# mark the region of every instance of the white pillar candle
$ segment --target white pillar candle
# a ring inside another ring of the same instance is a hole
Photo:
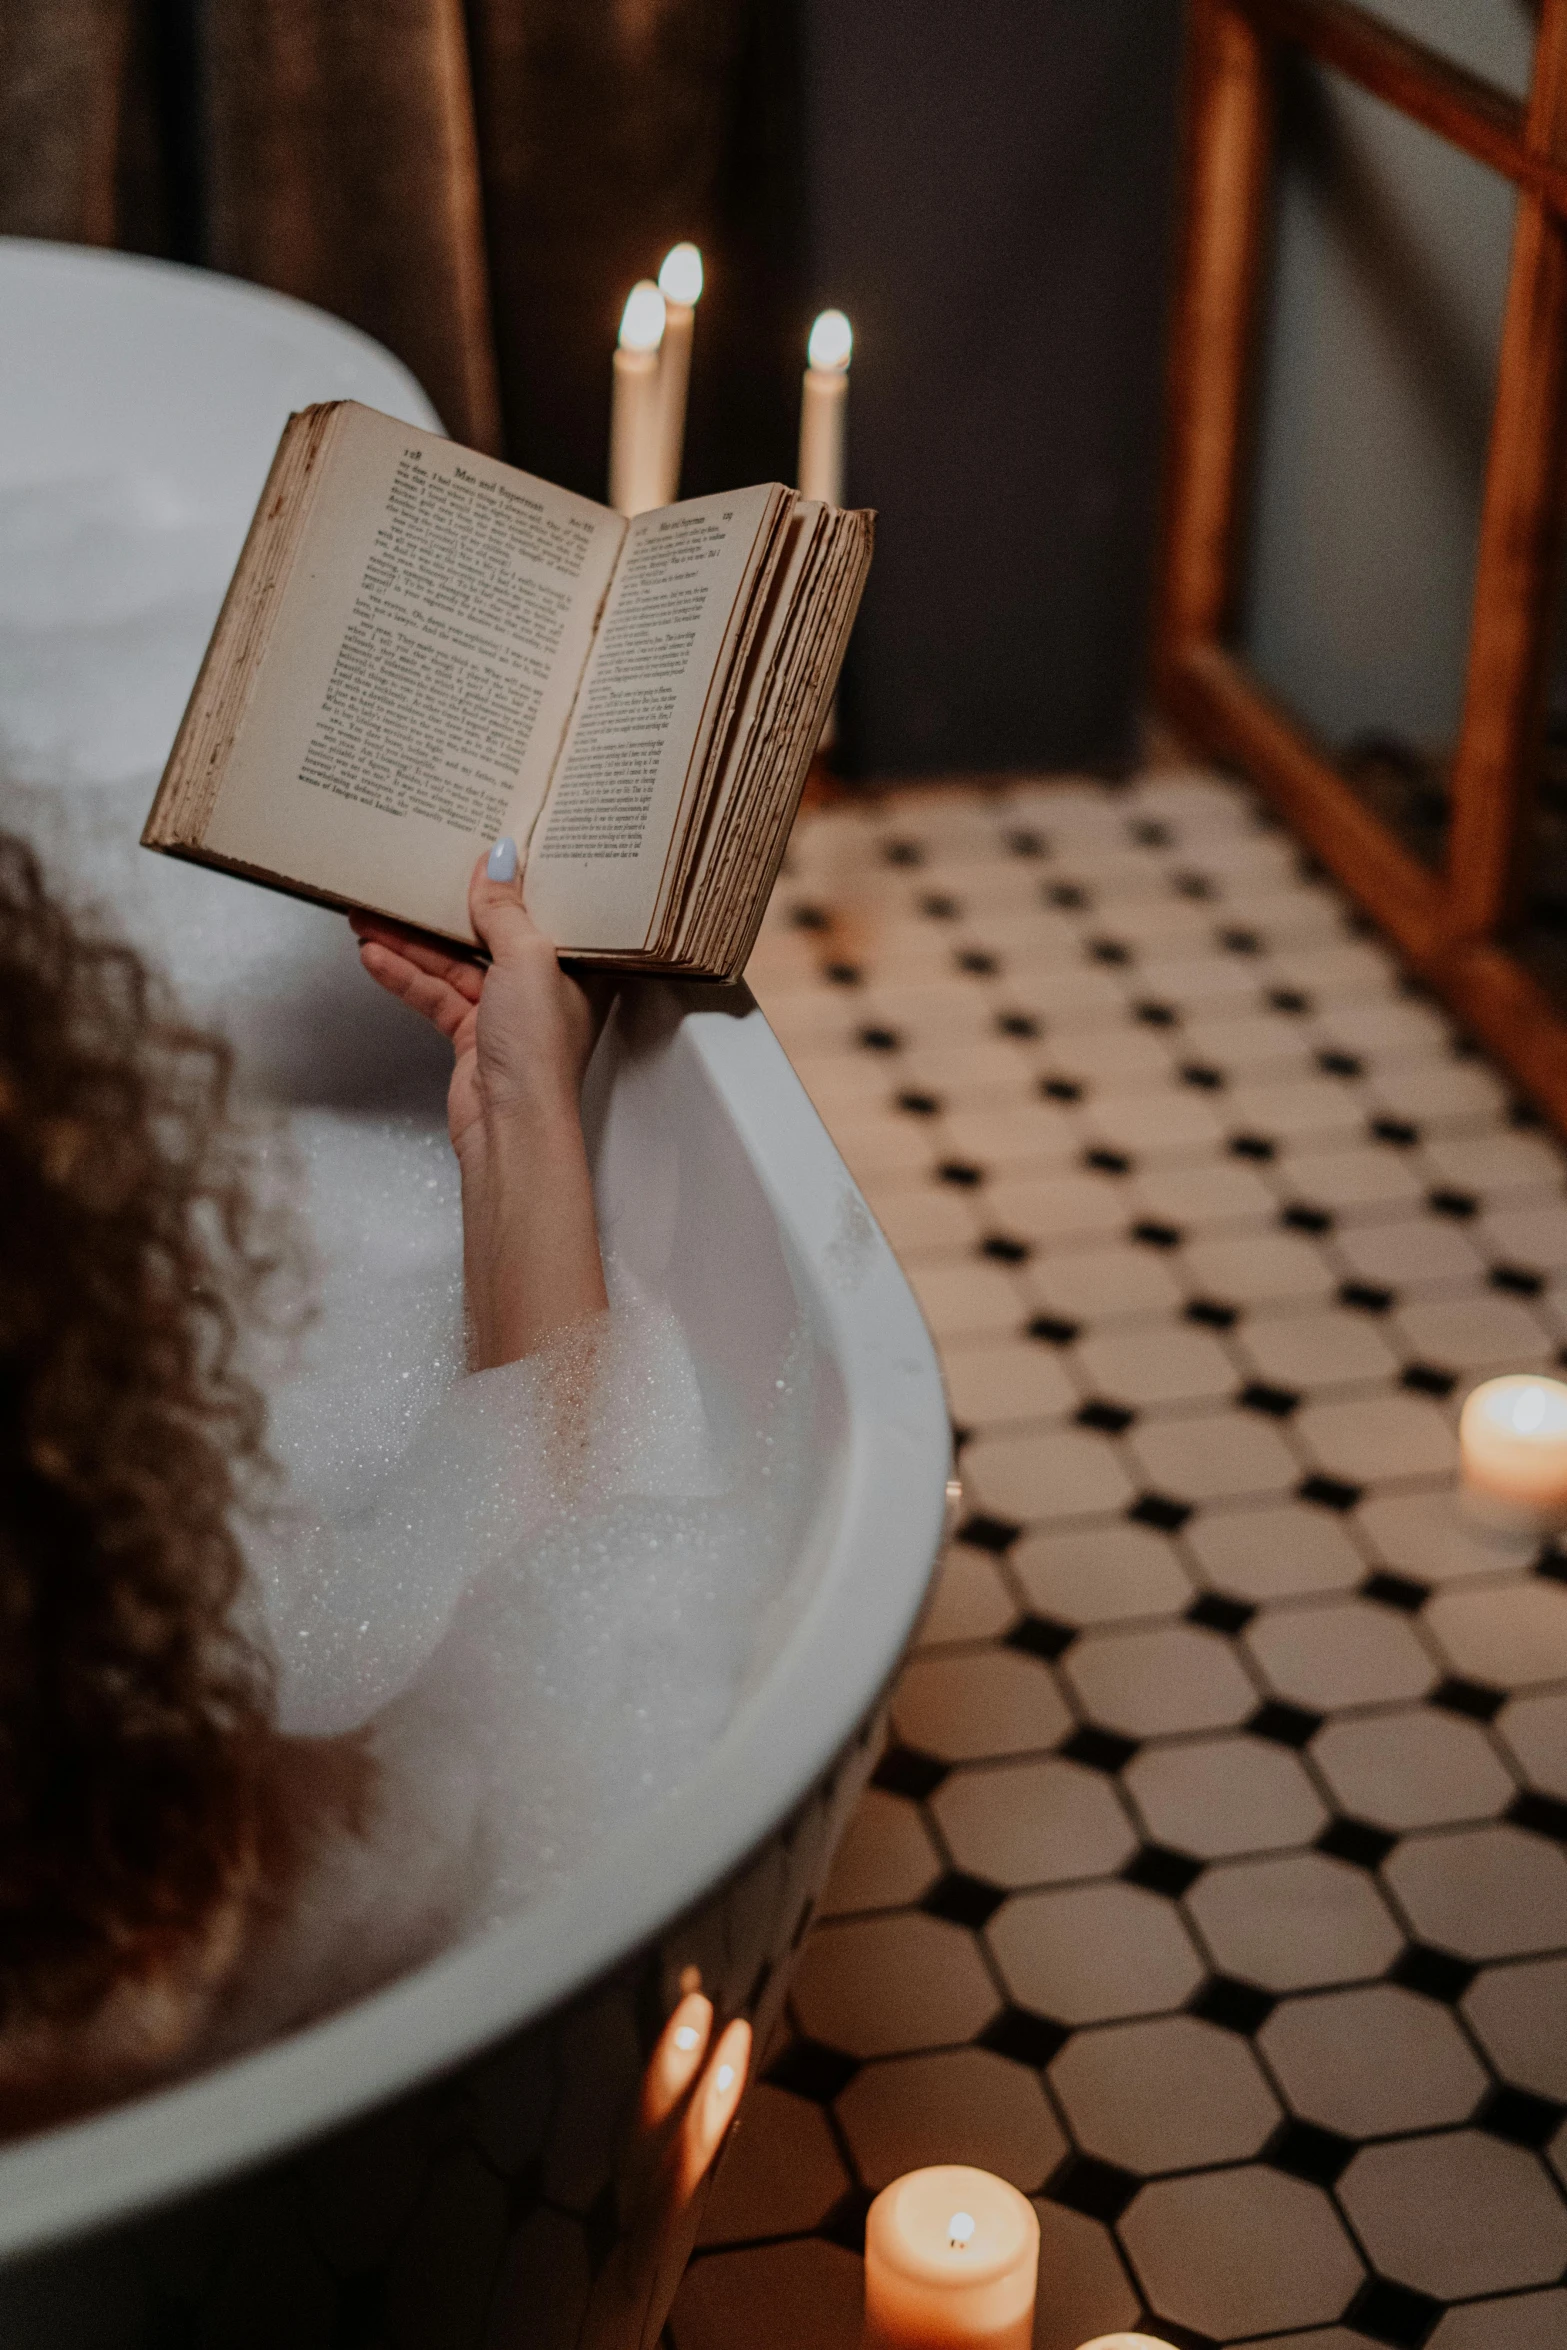
[[[1464,1513],[1475,1523],[1505,1534],[1547,1534],[1567,1526],[1567,1383],[1535,1374],[1518,1374],[1491,1379],[1474,1388],[1463,1407],[1458,1428]]]
[[[875,2198],[866,2221],[864,2350],[1030,2350],[1039,2256],[1039,2222],[1031,2204],[1015,2187],[977,2169],[953,2165],[928,2168],[901,2177]]]
[[[673,502],[679,495],[695,307],[703,289],[703,264],[699,248],[687,241],[672,248],[660,268],[658,286],[665,299],[665,321],[659,364],[659,505]]]
[[[803,382],[797,488],[802,496],[836,506],[843,504],[844,456],[849,364],[852,347],[852,328],[843,311],[827,309],[815,319],[808,342],[808,365]]]
[[[659,352],[665,328],[665,301],[657,286],[646,279],[635,285],[626,303],[614,356],[608,502],[620,511],[631,516],[661,502],[659,495]]]

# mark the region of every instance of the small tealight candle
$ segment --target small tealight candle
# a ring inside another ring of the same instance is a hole
[[[659,364],[659,468],[657,504],[672,503],[679,495],[695,307],[704,287],[702,255],[694,243],[684,242],[671,249],[660,268],[658,286],[665,299],[665,321]]]
[[[1096,2337],[1080,2346],[1080,2350],[1171,2350],[1171,2346],[1161,2339],[1138,2333],[1121,2331]]]
[[[1030,2202],[1011,2184],[968,2166],[943,2165],[905,2175],[876,2196],[866,2222],[864,2350],[1030,2350],[1039,2256],[1039,2222]]]
[[[801,496],[836,506],[842,504],[848,374],[853,338],[849,320],[840,309],[822,311],[812,326],[808,342],[808,365],[803,381],[797,485]]]
[[[659,352],[665,329],[665,299],[657,286],[645,279],[634,286],[626,302],[614,356],[609,475],[609,504],[629,516],[661,503],[659,495]]]
[[[1460,1415],[1459,1442],[1464,1511],[1473,1523],[1499,1533],[1523,1535],[1548,1534],[1567,1526],[1567,1384],[1535,1374],[1516,1374],[1487,1380],[1470,1393]]]

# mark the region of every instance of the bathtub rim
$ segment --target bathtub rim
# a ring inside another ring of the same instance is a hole
[[[14,297],[38,283],[48,289],[111,288],[116,298],[134,286],[154,289],[161,300],[184,305],[204,319],[244,328],[264,324],[279,333],[301,361],[343,361],[385,404],[387,413],[442,435],[447,431],[427,393],[408,367],[364,329],[285,292],[195,264],[62,240],[0,234],[0,291]],[[0,450],[0,490],[56,477],[8,473]],[[248,516],[260,486],[234,499],[235,512]],[[324,384],[318,397],[361,397],[361,391],[332,391]],[[165,322],[149,320],[149,332]]]
[[[568,2004],[697,1906],[760,1849],[846,1751],[886,1689],[918,1618],[941,1542],[951,1433],[935,1352],[908,1285],[872,1219],[857,1273],[842,1260],[846,1200],[870,1214],[773,1034],[745,988],[717,991],[649,983],[667,1003],[675,1049],[691,1052],[733,1124],[792,1256],[813,1281],[813,1304],[830,1328],[849,1413],[841,1518],[829,1534],[821,1572],[771,1669],[755,1685],[694,1779],[664,1806],[605,1840],[591,1866],[513,1924],[438,1960],[333,2017],[197,2078],[0,2149],[0,2259],[13,2261],[166,2204],[305,2145],[434,2078]],[[878,1312],[858,1326],[849,1302],[869,1290]]]

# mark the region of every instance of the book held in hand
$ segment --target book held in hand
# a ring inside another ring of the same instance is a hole
[[[143,833],[143,844],[327,903],[368,910],[471,946],[467,886],[477,854],[505,833],[520,843],[528,908],[563,955],[696,977],[735,978],[749,956],[829,706],[871,555],[872,516],[808,501],[779,485],[757,486],[626,516],[347,400],[306,409],[289,420]]]

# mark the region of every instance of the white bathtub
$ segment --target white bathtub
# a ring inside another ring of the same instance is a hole
[[[0,2340],[54,2350],[182,2341],[489,2345],[575,2342],[616,2220],[615,2142],[683,1970],[696,1965],[722,2013],[749,2013],[765,2035],[848,1808],[868,1766],[870,1721],[918,1614],[941,1533],[948,1464],[948,1424],[935,1357],[907,1286],[766,1024],[746,993],[646,985],[608,1033],[590,1078],[589,1119],[602,1218],[626,1261],[659,1278],[699,1351],[759,1413],[802,1319],[815,1350],[819,1465],[809,1531],[773,1638],[720,1741],[674,1799],[603,1844],[573,1878],[522,1918],[330,2021],[184,2086],[0,2151]],[[290,301],[196,272],[48,245],[0,240],[0,488],[131,466],[186,495],[236,550],[284,415],[305,401],[347,394],[428,424],[433,413],[408,374],[362,335]],[[442,1060],[364,986],[341,922],[273,899],[263,929],[247,933],[234,885],[199,877],[235,902],[236,954],[255,963],[238,1037],[253,1077],[272,1094],[439,1116]],[[352,982],[360,1048],[335,1068],[298,1049],[308,1005]]]

